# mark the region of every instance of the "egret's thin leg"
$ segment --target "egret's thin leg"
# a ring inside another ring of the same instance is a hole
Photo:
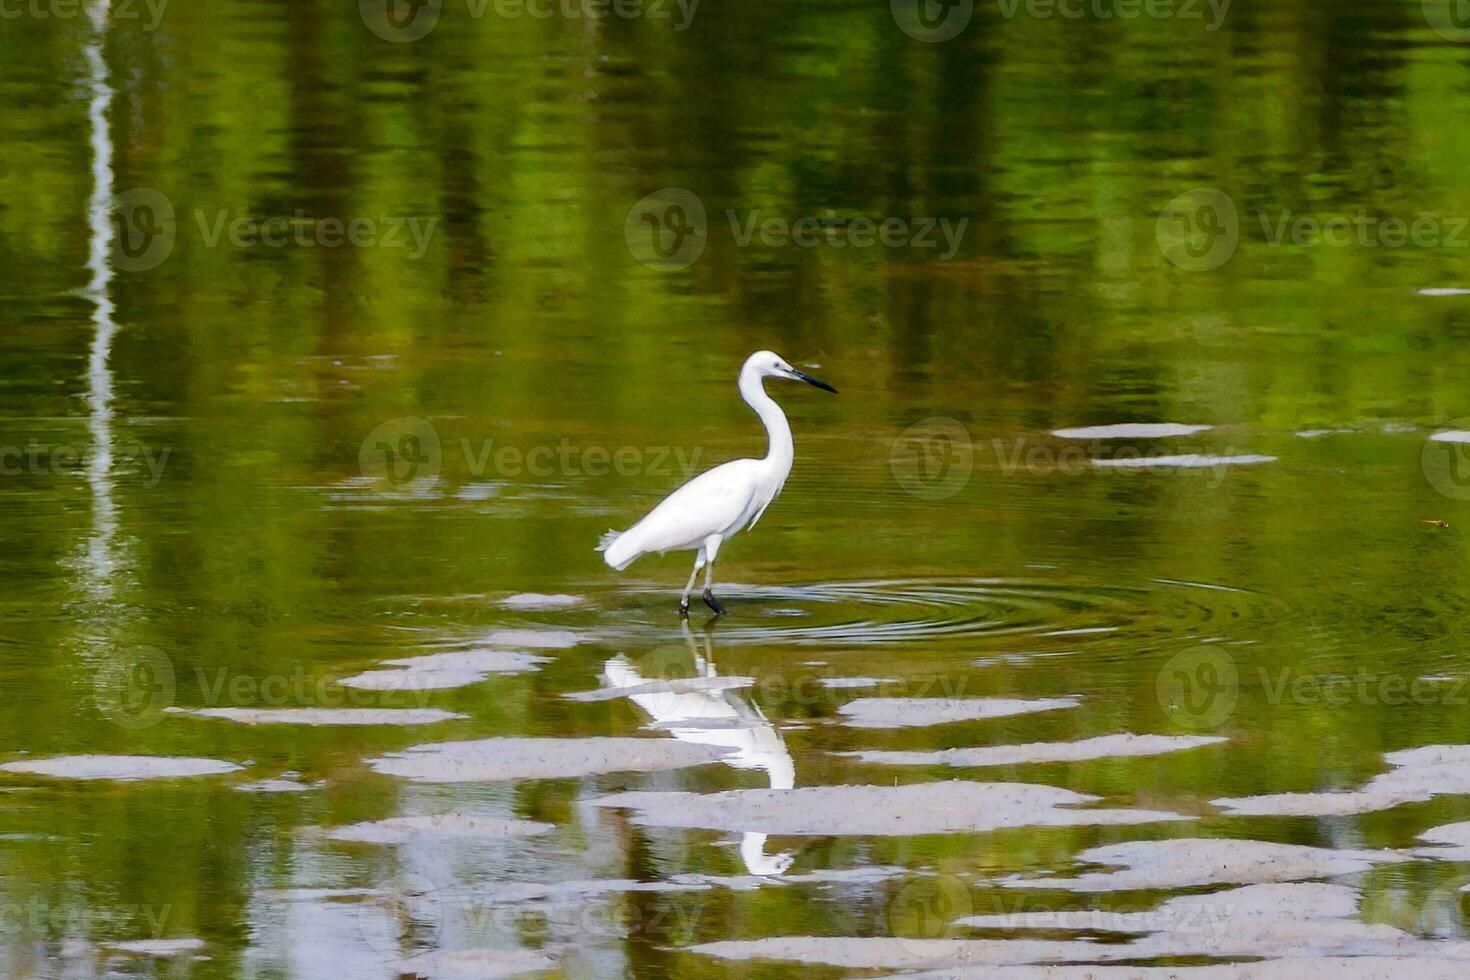
[[[726,610],[715,597],[712,590],[714,562],[722,540],[717,536],[711,536],[705,543],[705,550],[708,562],[706,570],[705,588],[703,594],[703,601],[718,615],[726,615]]]
[[[690,596],[700,570],[705,563],[702,554],[696,558],[694,566],[680,600],[679,609],[681,616],[687,617]]]

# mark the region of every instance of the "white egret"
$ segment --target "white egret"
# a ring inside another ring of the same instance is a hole
[[[597,546],[609,566],[620,571],[644,554],[693,549],[697,551],[693,570],[680,599],[680,615],[687,615],[690,595],[701,567],[706,569],[703,600],[717,615],[726,613],[712,591],[714,562],[724,541],[744,528],[753,526],[780,492],[790,472],[794,453],[792,434],[784,412],[762,387],[765,377],[798,380],[836,394],[834,387],[794,368],[776,354],[765,349],[750,355],[740,371],[738,387],[743,400],[756,412],[767,430],[768,446],[765,457],[736,459],[704,472],[673,492],[635,525],[623,532],[608,531]]]

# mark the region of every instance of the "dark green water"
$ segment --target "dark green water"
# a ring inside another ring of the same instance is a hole
[[[978,912],[1016,910],[996,877],[1072,871],[1078,852],[1104,843],[1170,837],[1231,837],[1338,848],[1408,848],[1424,829],[1470,817],[1463,794],[1340,816],[1227,816],[1210,799],[1361,787],[1396,749],[1470,742],[1469,457],[1431,433],[1470,427],[1470,297],[1432,292],[1470,287],[1470,46],[1431,3],[1248,3],[1193,17],[1041,17],[984,2],[948,41],[906,35],[886,3],[665,4],[666,17],[508,16],[450,0],[395,28],[351,3],[202,3],[120,7],[102,28],[67,4],[12,4],[0,20],[0,577],[0,763],[81,754],[199,756],[244,766],[231,774],[123,783],[0,773],[0,942],[8,976],[397,977],[402,959],[437,950],[538,948],[567,976],[773,975],[679,947],[760,936],[939,934],[903,915],[905,889],[937,872]],[[742,834],[653,827],[587,801],[627,789],[720,791],[781,783],[798,787],[966,779],[1048,784],[1198,821],[906,836]],[[368,761],[415,744],[501,736],[671,736],[646,705],[564,698],[594,688],[619,653],[646,678],[713,672],[754,682],[715,699],[754,732],[742,764],[441,785],[376,773]],[[740,363],[767,347],[840,387],[841,396],[773,384],[794,428],[798,460],[781,499],[720,555],[729,618],[682,634],[673,609],[688,558],[646,559],[617,576],[591,550],[697,469],[762,450],[763,435],[733,387]],[[1146,758],[965,768],[868,765],[838,752],[1057,742],[1121,733],[1227,736],[1227,743]],[[1463,864],[1416,859],[1353,877],[1365,920],[1441,937],[1464,931]],[[336,684],[385,660],[492,646],[549,657],[535,669],[444,688],[379,693]],[[838,708],[872,695],[1080,699],[1076,709],[923,727],[860,729]],[[535,837],[380,845],[330,841],[324,827],[450,811],[554,824]],[[464,716],[423,726],[255,725],[162,708],[430,707]],[[483,904],[485,890],[511,883],[667,880],[702,875],[694,891],[616,889]],[[1052,430],[1131,421],[1213,426],[1173,438],[1064,439]],[[198,953],[159,959],[108,950],[109,941],[202,939]],[[1116,907],[1113,897],[1028,891],[1026,909]],[[1108,467],[1120,457],[1194,454],[1209,466]],[[240,792],[288,772],[299,792]],[[868,690],[819,683],[854,676],[888,680]],[[1135,910],[1167,896],[1129,892]]]

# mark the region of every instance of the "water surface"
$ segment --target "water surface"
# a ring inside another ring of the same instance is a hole
[[[760,975],[857,968],[809,937],[861,937],[872,969],[962,966],[949,939],[1063,944],[986,948],[987,963],[1077,958],[1106,928],[1028,930],[1027,913],[1154,915],[1141,963],[1339,956],[1464,958],[1466,862],[1449,827],[1470,818],[1454,747],[1470,742],[1466,518],[1470,303],[1463,216],[1470,215],[1468,47],[1417,3],[1234,3],[1221,20],[1034,17],[981,3],[958,35],[935,44],[906,35],[886,3],[699,4],[691,18],[507,17],[450,2],[420,40],[384,40],[354,4],[202,2],[131,16],[21,16],[0,21],[0,265],[0,576],[0,792],[0,914],[6,975],[380,978],[548,971],[565,976],[749,976],[746,941],[792,939]],[[772,386],[792,418],[798,461],[781,499],[718,563],[727,619],[681,627],[674,610],[687,558],[648,559],[615,576],[592,549],[697,469],[762,450],[760,428],[733,388],[742,358],[768,346],[843,392]],[[1434,232],[1399,246],[1274,237],[1281,224],[1362,214]],[[1180,900],[1211,894],[1239,914],[1215,946],[1177,936]],[[1316,892],[1283,892],[1260,928],[1250,887],[1317,882],[1344,908],[1323,927],[1298,927]],[[933,219],[939,243],[857,244],[861,221]],[[744,230],[807,218],[824,231],[806,247]],[[693,260],[673,224],[691,196],[707,217]],[[1211,872],[1221,851],[1247,861],[1243,873]],[[328,242],[358,220],[358,244]]]

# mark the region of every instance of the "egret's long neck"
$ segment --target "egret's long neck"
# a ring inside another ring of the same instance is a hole
[[[763,460],[783,475],[789,471],[792,463],[794,450],[791,432],[786,416],[779,406],[764,390],[761,377],[752,371],[742,371],[739,381],[739,390],[745,402],[757,413],[764,425],[768,436],[768,450]]]

